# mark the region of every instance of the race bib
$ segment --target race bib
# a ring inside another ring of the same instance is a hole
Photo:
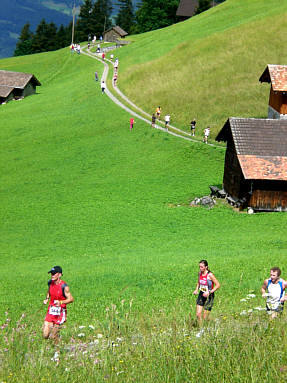
[[[204,292],[202,293],[207,293],[208,291],[208,286],[200,285],[200,291]]]
[[[59,316],[61,313],[61,307],[51,306],[49,308],[49,314],[52,315]]]

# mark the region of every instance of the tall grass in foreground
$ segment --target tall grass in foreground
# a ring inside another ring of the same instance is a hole
[[[131,302],[120,301],[118,305],[113,304],[106,308],[106,318],[102,321],[93,321],[84,325],[80,321],[64,329],[60,343],[56,346],[50,341],[45,341],[40,338],[40,326],[33,327],[32,323],[37,323],[36,315],[22,315],[17,321],[11,322],[9,313],[6,313],[6,322],[1,326],[0,382],[77,382],[81,381],[92,382],[203,382],[276,382],[283,381],[287,372],[287,358],[286,354],[287,338],[285,329],[286,323],[286,315],[272,322],[267,320],[265,312],[255,311],[241,315],[220,316],[212,321],[207,322],[203,328],[204,332],[199,337],[199,329],[190,317],[178,317],[175,312],[166,322],[164,312],[149,317],[135,316]],[[275,349],[273,340],[277,340]]]

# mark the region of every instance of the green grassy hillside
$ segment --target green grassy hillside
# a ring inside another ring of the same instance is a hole
[[[187,129],[192,118],[197,118],[200,132],[209,124],[212,128],[212,137],[214,137],[229,116],[249,117],[267,117],[269,86],[260,84],[258,80],[267,64],[286,64],[287,58],[284,48],[286,32],[287,1],[267,0],[228,0],[220,5],[186,21],[167,28],[132,37],[134,43],[116,53],[120,60],[120,72],[118,86],[137,104],[150,113],[154,112],[156,106],[161,105],[163,114],[169,112],[176,126]]]
[[[148,125],[137,119],[133,132],[129,131],[129,116],[101,93],[99,84],[94,82],[94,71],[102,72],[101,64],[85,56],[71,55],[67,49],[59,51],[0,61],[0,68],[34,73],[42,84],[36,95],[0,106],[0,164],[1,232],[0,263],[2,274],[0,281],[0,332],[0,382],[52,382],[56,377],[59,382],[78,382],[84,379],[88,382],[175,382],[198,381],[231,382],[268,381],[283,381],[285,375],[287,338],[284,329],[287,314],[276,324],[267,324],[265,313],[255,311],[244,316],[238,314],[265,304],[257,292],[272,265],[280,265],[286,278],[286,213],[251,215],[234,211],[223,203],[210,210],[189,207],[190,200],[209,192],[208,186],[222,184],[224,149],[185,141],[151,129]],[[50,343],[41,341],[41,327],[46,310],[42,304],[47,288],[48,270],[55,264],[63,265],[64,279],[69,283],[76,302],[68,308],[68,319],[60,345],[60,365],[51,360],[55,350]],[[209,330],[204,338],[197,339],[193,321],[195,314],[195,297],[191,294],[197,281],[198,260],[206,257],[222,286],[217,295]],[[239,301],[253,290],[257,296],[246,303]],[[198,376],[198,365],[202,373]],[[120,65],[124,67],[124,57]]]

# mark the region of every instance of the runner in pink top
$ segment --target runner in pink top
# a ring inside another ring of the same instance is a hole
[[[205,260],[201,260],[199,263],[199,269],[198,280],[195,291],[192,293],[195,295],[199,294],[196,303],[196,315],[199,322],[201,323],[202,319],[202,312],[204,309],[203,319],[206,319],[213,306],[214,296],[214,292],[220,288],[220,284],[215,277],[213,273],[209,270],[208,266],[208,262]]]
[[[133,128],[134,122],[135,124],[134,118],[131,117],[130,120],[130,132]]]

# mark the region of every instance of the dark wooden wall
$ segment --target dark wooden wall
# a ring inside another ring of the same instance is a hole
[[[273,211],[287,211],[287,191],[262,190],[258,189],[253,191],[252,195],[248,204],[248,205],[256,210]]]
[[[224,189],[228,194],[234,198],[241,198],[245,196],[248,192],[250,190],[249,186],[249,182],[245,181],[239,162],[236,152],[233,140],[228,140],[227,145],[225,156],[225,163],[224,170],[223,185]]]
[[[284,93],[286,92],[274,92],[271,85],[269,101],[269,105],[274,109],[281,114],[287,114],[287,94]]]

